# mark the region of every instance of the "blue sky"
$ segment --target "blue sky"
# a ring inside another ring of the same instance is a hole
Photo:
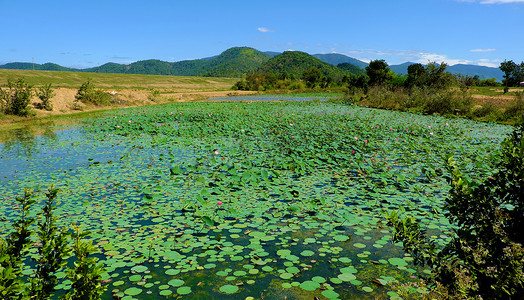
[[[520,62],[524,60],[524,0],[392,0],[294,1],[207,1],[199,0],[185,1],[135,0],[119,1],[72,1],[0,0],[0,27],[2,31],[0,46],[0,64],[11,62],[31,62],[40,63],[53,62],[64,66],[84,68],[111,62],[126,64],[144,59],[158,59],[170,62],[214,56],[234,46],[248,46],[263,51],[299,50],[312,54],[323,53],[339,53],[362,60],[384,59],[391,65],[409,61],[425,63],[429,61],[445,62],[451,65],[461,63],[498,67],[505,59]]]

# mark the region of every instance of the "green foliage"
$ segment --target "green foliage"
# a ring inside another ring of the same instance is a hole
[[[56,224],[57,218],[53,214],[58,190],[52,187],[45,193],[46,199],[39,218],[34,218],[31,212],[31,206],[35,203],[33,190],[24,189],[24,196],[14,198],[18,203],[19,213],[18,218],[12,225],[13,231],[9,233],[5,239],[0,239],[0,299],[50,299],[54,294],[55,288],[58,283],[57,272],[65,266],[64,259],[68,257],[71,251],[67,246],[69,233],[63,229],[59,229]],[[105,289],[101,284],[102,264],[96,265],[96,258],[90,257],[96,250],[92,245],[78,240],[79,233],[77,232],[75,243],[73,248],[78,260],[75,264],[76,269],[67,271],[72,281],[72,289],[68,294],[67,299],[97,299]],[[37,249],[37,255],[32,257],[37,268],[34,275],[28,278],[22,273],[25,258],[29,253],[29,248],[34,244]],[[30,239],[35,231],[30,227],[38,219],[36,234],[39,240],[35,243]]]
[[[39,299],[46,299],[50,298],[54,291],[55,286],[58,284],[58,279],[55,273],[66,264],[62,261],[69,255],[70,251],[67,247],[67,241],[68,233],[64,231],[59,232],[56,223],[57,218],[52,214],[55,207],[55,200],[59,190],[51,187],[46,194],[46,200],[42,209],[43,218],[38,223],[38,229],[37,234],[41,243],[37,246],[38,254],[38,259],[35,259],[36,266],[36,276],[31,282],[31,286],[30,295]]]
[[[364,75],[366,72],[361,68],[352,64],[348,63],[341,63],[337,65],[337,68],[341,69],[352,74],[360,75]]]
[[[33,94],[33,87],[27,83],[26,83],[24,79],[20,78],[15,82],[10,81],[12,80],[8,80],[8,88],[5,90],[1,89],[0,96],[0,100],[2,109],[5,114],[8,114],[26,117],[35,115],[35,112],[29,107]]]
[[[75,230],[73,251],[77,258],[74,269],[70,269],[66,272],[71,281],[72,290],[66,295],[65,299],[71,300],[78,299],[83,299],[90,300],[99,299],[101,294],[106,290],[106,287],[102,285],[103,263],[97,263],[98,259],[92,256],[98,250],[93,246],[91,241],[85,241],[81,239],[90,234],[90,232],[82,232],[79,226],[73,225]]]
[[[415,87],[422,88],[429,88],[435,90],[441,90],[450,87],[454,80],[454,77],[448,72],[446,72],[447,65],[444,63],[438,64],[433,62],[424,67],[422,64],[413,64],[408,67],[408,75],[405,84],[406,87],[411,89]]]
[[[111,95],[103,91],[95,89],[94,85],[88,80],[81,85],[75,96],[75,101],[85,103],[89,103],[97,105],[111,105]]]
[[[376,85],[382,85],[393,78],[393,72],[389,68],[387,63],[383,60],[372,60],[366,68],[366,73],[369,78],[369,85],[373,86]]]
[[[29,247],[31,243],[30,239],[32,232],[28,227],[36,221],[30,217],[30,206],[36,202],[32,199],[34,192],[25,188],[23,197],[17,197],[14,199],[18,202],[19,212],[18,219],[12,225],[13,231],[8,235],[6,239],[0,239],[0,295],[2,299],[18,299],[22,297],[18,296],[25,290],[25,285],[21,273],[23,265],[22,259],[28,254]]]
[[[414,257],[416,263],[429,266],[433,269],[432,276],[429,281],[445,288],[452,294],[459,298],[480,297],[489,299],[494,298],[511,298],[524,294],[524,249],[522,245],[524,241],[524,169],[524,125],[522,121],[502,144],[502,154],[498,163],[498,170],[483,182],[477,182],[461,172],[452,158],[448,158],[449,181],[451,188],[446,203],[446,217],[458,227],[454,230],[455,236],[443,249],[438,249],[431,241],[425,240],[426,233],[413,218],[401,219],[395,212],[389,215],[389,220],[395,228],[394,241],[403,241],[404,249]]]
[[[284,73],[286,78],[296,79],[301,77],[305,71],[312,68],[316,68],[321,72],[324,77],[332,78],[333,81],[340,81],[346,72],[334,66],[324,62],[306,53],[298,51],[285,51],[285,52],[272,58],[255,71],[262,74],[272,73],[279,77]]]
[[[499,69],[504,73],[504,77],[503,84],[507,87],[519,86],[520,82],[524,82],[524,62],[517,64],[511,60],[506,62],[506,60],[500,64]]]
[[[311,88],[320,83],[322,79],[322,75],[321,71],[317,68],[315,66],[304,71],[302,75],[302,78],[305,82],[307,87]]]
[[[52,106],[51,100],[55,95],[52,88],[51,89],[52,84],[50,83],[47,85],[45,85],[37,90],[36,93],[37,97],[43,102],[40,105],[41,108],[50,111],[53,109],[53,104]]]

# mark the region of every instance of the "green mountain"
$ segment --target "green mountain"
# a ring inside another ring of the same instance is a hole
[[[259,73],[263,73],[286,74],[290,77],[295,78],[300,78],[305,71],[313,67],[318,68],[324,76],[339,80],[346,74],[346,72],[306,53],[298,51],[285,51],[285,52],[270,59],[255,72]]]
[[[271,59],[270,55],[264,53],[249,47],[235,47],[227,50],[218,56],[207,60],[207,66],[201,75],[211,77],[240,77],[245,73],[250,72],[255,70],[266,62]]]
[[[51,63],[40,64],[26,63],[16,62],[14,63],[8,63],[4,65],[0,65],[0,69],[4,69],[25,70],[32,70],[57,71],[80,71],[76,69],[63,67],[57,64]]]

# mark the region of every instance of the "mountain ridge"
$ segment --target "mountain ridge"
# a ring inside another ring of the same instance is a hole
[[[106,73],[142,74],[161,75],[188,76],[225,77],[240,77],[245,73],[254,71],[260,67],[266,62],[282,53],[269,51],[263,52],[250,47],[232,47],[218,55],[200,59],[169,62],[153,59],[139,61],[128,64],[121,64],[110,62],[94,67],[81,69],[64,67],[54,63],[37,64],[20,62],[14,62],[0,65],[0,69],[37,70]],[[451,73],[458,73],[471,76],[477,75],[481,78],[495,78],[501,82],[503,78],[503,72],[497,68],[473,65],[457,64],[446,68]],[[369,64],[343,54],[333,53],[327,54],[308,54],[322,61],[334,66],[344,63],[348,63],[363,69]],[[389,66],[391,70],[398,74],[407,75],[407,67],[413,62],[407,62],[402,64]]]

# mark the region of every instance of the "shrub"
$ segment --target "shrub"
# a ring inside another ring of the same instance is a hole
[[[524,116],[524,92],[516,92],[516,96],[515,101],[514,101],[507,107],[506,108],[504,114],[504,119],[507,120],[518,120],[523,114]]]
[[[111,96],[110,94],[100,90],[96,90],[93,84],[89,80],[83,83],[77,92],[75,96],[75,101],[86,103],[91,103],[97,105],[111,105]]]
[[[53,216],[58,189],[51,187],[45,195],[47,199],[44,203],[41,213],[42,217],[37,220],[31,212],[31,206],[35,203],[33,191],[25,189],[23,197],[16,197],[17,206],[19,209],[18,220],[12,223],[13,231],[9,233],[5,239],[0,239],[0,299],[48,299],[52,296],[58,283],[57,272],[65,266],[65,261],[71,251],[67,245],[69,233],[63,229],[59,229],[56,224],[57,217]],[[72,249],[77,258],[74,269],[68,268],[66,272],[72,281],[71,288],[65,299],[98,299],[105,289],[101,282],[103,270],[101,264],[97,264],[97,259],[92,257],[96,250],[89,244],[79,239],[88,234],[79,232],[77,227],[74,244]],[[29,249],[34,245],[38,254],[32,256],[33,262],[36,266],[36,272],[31,276],[27,276],[23,273],[25,257],[30,253]],[[37,221],[38,242],[34,243],[31,237],[35,232],[31,226]]]
[[[401,219],[395,211],[387,217],[395,229],[394,240],[403,242],[404,249],[412,255],[416,264],[426,265],[432,268],[432,276],[426,279],[429,283],[442,288],[449,294],[461,299],[478,297],[489,299],[508,299],[524,295],[524,214],[524,119],[521,119],[519,124],[508,138],[502,143],[502,154],[497,165],[497,172],[482,182],[477,182],[462,173],[452,159],[448,158],[449,181],[451,189],[446,200],[446,217],[457,227],[451,240],[443,249],[438,249],[434,242],[426,239],[426,232],[413,217]]]
[[[36,113],[29,107],[33,94],[33,88],[22,79],[20,77],[16,82],[8,81],[8,88],[0,93],[0,96],[2,100],[2,109],[5,114],[15,115],[20,116],[32,116]]]
[[[37,97],[43,102],[40,105],[41,108],[50,111],[53,109],[53,104],[52,106],[51,100],[55,95],[52,88],[51,87],[51,83],[47,84],[49,85],[44,85],[44,87],[39,88],[39,89],[36,93]]]

